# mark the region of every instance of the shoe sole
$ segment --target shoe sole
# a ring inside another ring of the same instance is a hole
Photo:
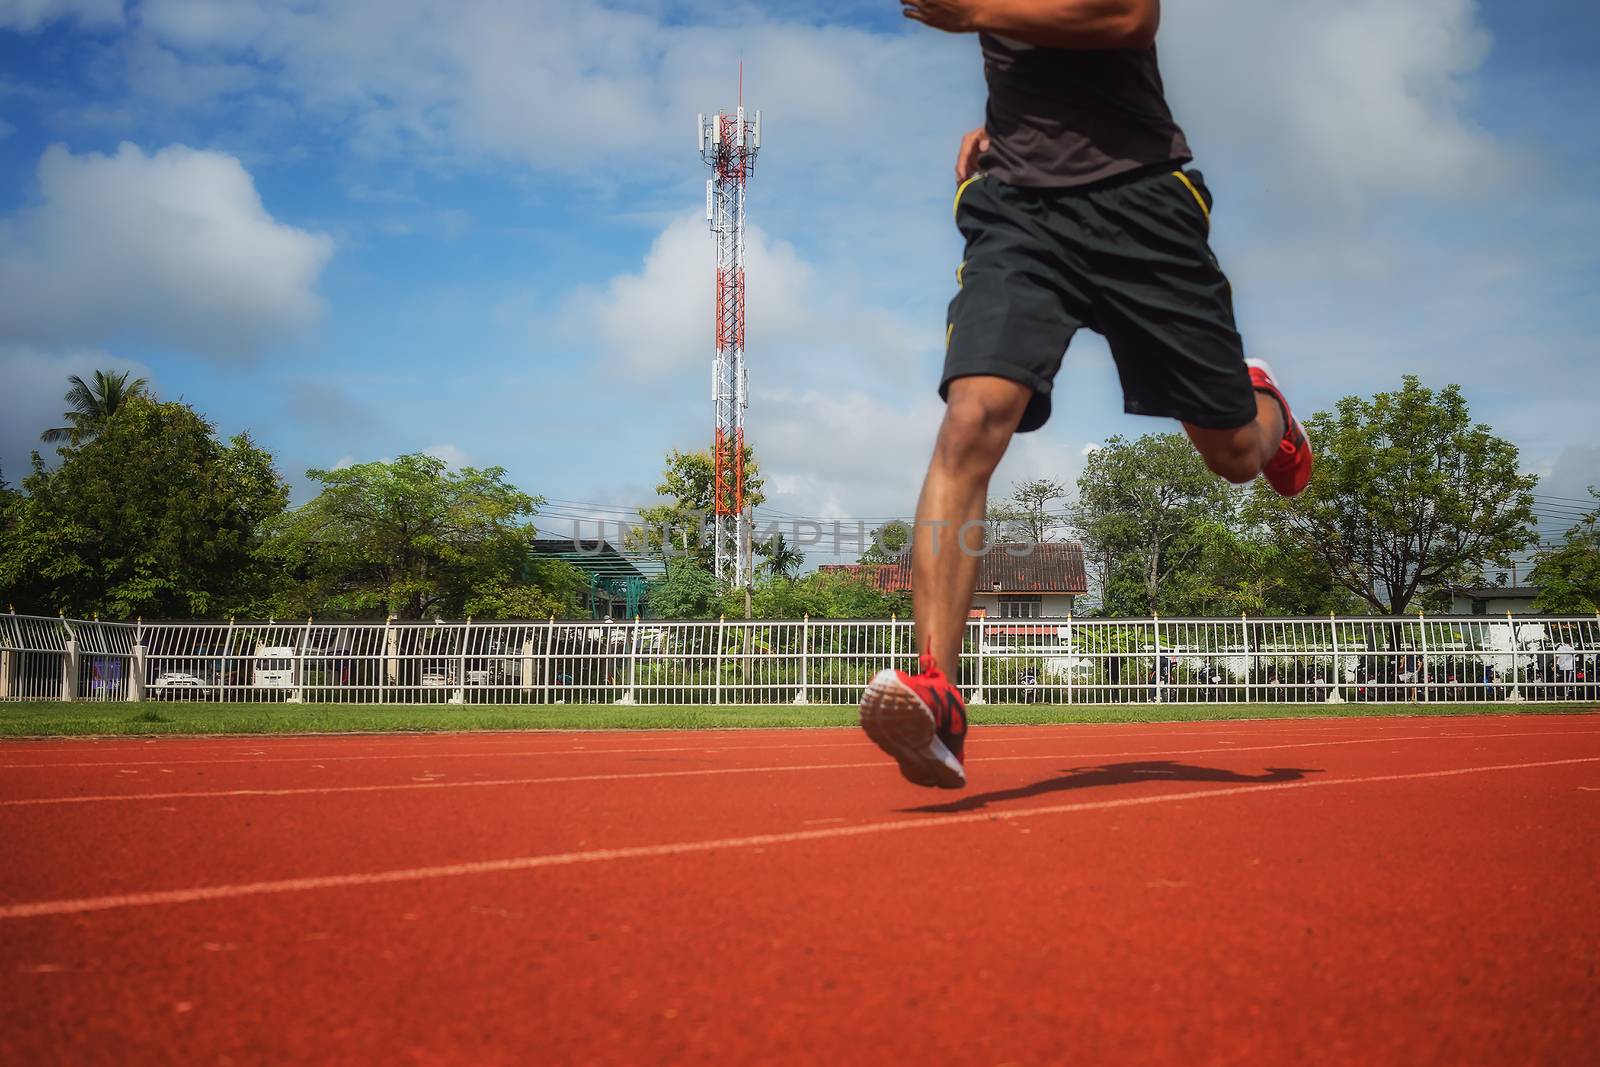
[[[914,691],[901,682],[895,669],[885,669],[877,674],[869,684],[860,704],[860,724],[869,738],[896,761],[904,778],[919,786],[949,789],[963,788],[967,783],[962,765],[937,736],[935,715]]]

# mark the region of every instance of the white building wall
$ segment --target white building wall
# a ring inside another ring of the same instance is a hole
[[[1041,595],[1041,617],[1052,618],[1063,618],[1072,612],[1075,598],[1073,594],[1063,593],[1046,593]],[[1001,594],[980,591],[973,597],[973,607],[984,611],[989,618],[1001,618]]]

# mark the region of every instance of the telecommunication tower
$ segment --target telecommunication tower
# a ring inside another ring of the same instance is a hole
[[[747,378],[744,357],[745,321],[745,191],[761,142],[761,114],[758,109],[749,123],[742,103],[734,113],[700,114],[697,121],[699,152],[713,171],[706,185],[706,216],[716,243],[715,357],[713,362],[712,393],[715,414],[713,508],[716,576],[727,586],[749,588],[753,577],[750,538],[751,514],[746,502],[744,460],[744,415],[747,404]]]

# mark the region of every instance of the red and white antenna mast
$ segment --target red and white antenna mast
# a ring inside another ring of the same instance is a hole
[[[700,156],[713,170],[706,187],[706,216],[716,243],[715,355],[712,378],[712,396],[715,410],[713,507],[716,576],[727,586],[749,588],[753,578],[750,539],[751,514],[746,500],[744,462],[744,415],[747,404],[747,379],[744,358],[745,324],[745,191],[761,142],[761,114],[757,110],[749,123],[742,102],[742,64],[740,102],[736,112],[697,116]]]

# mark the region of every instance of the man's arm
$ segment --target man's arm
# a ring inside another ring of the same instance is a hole
[[[1160,16],[1160,0],[901,0],[904,16],[949,33],[987,32],[1042,47],[1073,49],[1147,48],[1154,43]]]

